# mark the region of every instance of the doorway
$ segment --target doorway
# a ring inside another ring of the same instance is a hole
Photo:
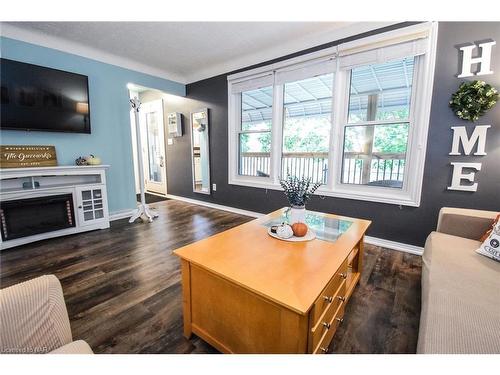
[[[133,85],[129,85],[129,90],[130,98],[138,97],[141,102],[139,113],[139,126],[141,146],[138,151],[137,140],[134,112],[132,110],[130,116],[134,162],[136,194],[140,194],[140,188],[137,151],[142,153],[142,161],[144,173],[144,184],[147,195],[166,196],[167,192],[166,145],[166,139],[164,102],[162,98],[163,93],[157,90],[150,89]]]
[[[163,108],[163,100],[159,99],[141,104],[140,119],[141,139],[143,143],[143,149],[142,147],[145,175],[145,187],[146,191],[165,195],[167,192],[166,178],[165,139],[165,134]]]

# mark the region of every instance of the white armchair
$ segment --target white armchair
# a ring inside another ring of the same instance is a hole
[[[49,353],[60,354],[93,354],[90,347],[83,339],[73,342],[69,319],[60,282],[54,275],[46,275],[0,290],[0,353],[23,354]]]

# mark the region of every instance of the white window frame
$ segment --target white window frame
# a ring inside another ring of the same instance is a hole
[[[365,123],[347,124],[351,67],[342,67],[337,62],[334,80],[332,111],[332,124],[330,136],[330,148],[328,160],[328,176],[327,183],[318,189],[316,194],[327,196],[417,207],[420,205],[432,95],[437,38],[437,22],[427,22],[365,38],[263,67],[228,76],[228,184],[277,190],[281,190],[279,179],[281,164],[283,121],[283,94],[284,84],[273,84],[273,112],[271,135],[271,154],[270,177],[243,176],[238,174],[238,154],[239,142],[238,135],[241,124],[241,95],[233,94],[232,85],[257,78],[265,74],[273,74],[280,69],[286,69],[295,65],[300,66],[327,57],[337,58],[344,50],[344,56],[369,50],[377,52],[377,48],[399,43],[406,40],[412,40],[423,34],[427,36],[427,45],[425,54],[416,57],[413,80],[409,119],[410,127],[403,185],[402,189],[341,183],[344,134],[345,126],[358,125]]]
[[[263,177],[244,175],[239,175],[239,135],[241,132],[241,93],[234,94],[232,88],[232,84],[228,84],[228,105],[229,121],[230,126],[228,130],[228,155],[235,155],[228,160],[229,182],[231,184],[267,188],[271,186],[279,185],[278,179],[275,167],[276,162],[276,158],[273,151],[275,147],[277,134],[279,126],[275,126],[274,121],[280,117],[275,106],[280,97],[277,87],[273,84],[273,94],[271,138],[270,169],[270,177]],[[260,87],[268,87],[269,85],[257,86],[250,86],[243,91],[255,90]],[[259,77],[259,75],[249,78],[254,79]],[[245,80],[239,80],[234,83],[239,83]]]

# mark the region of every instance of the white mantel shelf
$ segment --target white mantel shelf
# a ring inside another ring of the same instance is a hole
[[[102,169],[108,169],[111,165],[91,165],[83,166],[69,165],[67,166],[61,166],[39,167],[34,167],[12,168],[0,168],[0,175],[9,174],[19,174],[17,173],[32,175],[35,173],[61,171],[61,172],[68,171],[80,171]]]

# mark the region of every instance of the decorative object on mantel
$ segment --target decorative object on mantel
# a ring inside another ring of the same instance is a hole
[[[0,168],[14,168],[37,167],[57,166],[57,158],[56,151],[54,146],[28,145],[2,145],[0,148]]]
[[[75,164],[78,166],[83,166],[87,165],[87,161],[85,157],[79,156],[81,157],[79,157],[75,160]]]
[[[134,213],[129,220],[129,223],[133,223],[137,218],[144,216],[149,223],[153,222],[153,219],[159,216],[159,214],[151,209],[146,202],[145,194],[144,171],[144,167],[142,155],[142,152],[137,152],[138,161],[137,165],[138,165],[140,188],[141,203],[138,206]],[[134,112],[135,118],[136,140],[137,146],[137,150],[142,150],[142,142],[141,137],[139,112],[141,103],[139,99],[136,97],[130,100],[130,106]]]
[[[286,179],[280,179],[280,184],[282,187],[290,205],[289,214],[290,212],[289,220],[289,224],[292,225],[297,222],[305,222],[305,204],[310,199],[312,194],[321,186],[321,183],[315,183],[311,185],[311,179],[302,177],[302,178],[288,175]]]
[[[75,164],[78,166],[94,165],[101,165],[101,159],[91,154],[91,155],[84,157],[81,156],[79,157],[75,160]]]
[[[91,154],[87,157],[86,158],[87,165],[99,165],[101,164],[101,160],[100,158],[95,156]]]
[[[463,82],[458,89],[452,96],[449,104],[454,113],[461,119],[475,122],[490,109],[495,105],[498,100],[499,96],[498,92],[495,88],[483,81],[477,80],[469,82]]]

